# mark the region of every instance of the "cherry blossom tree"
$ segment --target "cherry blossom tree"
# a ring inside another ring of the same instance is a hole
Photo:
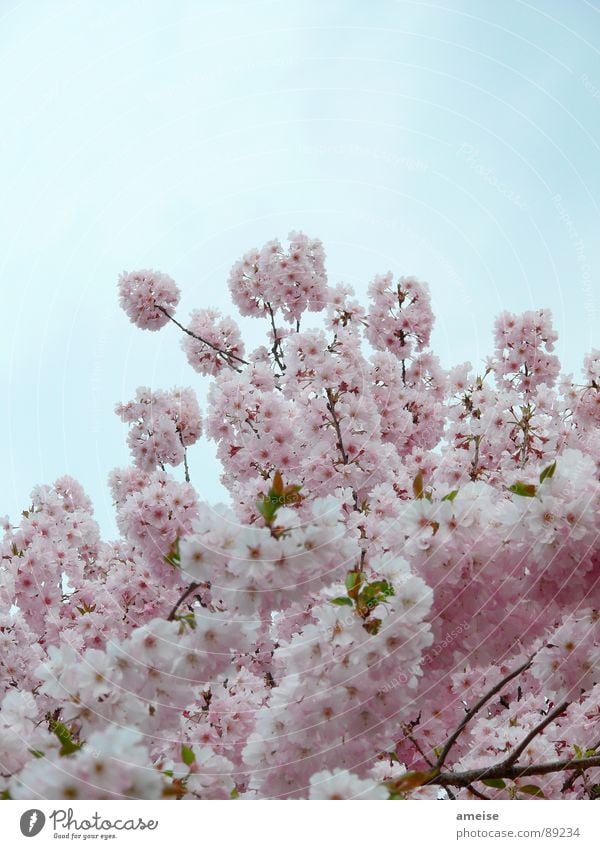
[[[132,323],[153,332],[173,323],[193,371],[213,378],[202,415],[193,388],[141,389],[116,412],[128,426],[132,465],[110,473],[120,539],[102,542],[90,503],[78,482],[66,477],[36,489],[17,526],[5,518],[0,571],[0,791],[5,798],[101,799],[116,798],[293,798],[332,799],[595,798],[600,796],[600,543],[600,349],[585,357],[581,379],[560,374],[550,311],[505,312],[496,320],[494,353],[479,369],[466,362],[446,372],[428,346],[434,321],[427,285],[411,277],[376,276],[362,305],[349,286],[329,284],[321,242],[292,232],[286,246],[275,240],[244,255],[229,274],[231,296],[241,315],[265,321],[266,344],[248,352],[236,321],[208,308],[194,311],[187,323],[175,316],[180,292],[170,276],[150,270],[122,274],[119,301]],[[203,435],[214,443],[231,505],[211,504],[189,450]]]

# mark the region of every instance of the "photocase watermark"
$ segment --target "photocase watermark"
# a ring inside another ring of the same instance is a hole
[[[561,195],[558,193],[552,196],[552,203],[558,213],[560,221],[564,224],[569,239],[575,251],[576,257],[580,270],[581,287],[584,297],[584,305],[593,319],[595,317],[596,309],[594,299],[594,288],[592,284],[592,273],[591,266],[586,255],[585,244],[578,231],[565,206]]]
[[[24,812],[20,819],[20,829],[22,834],[27,837],[35,837],[41,832],[44,827],[46,819],[44,813],[38,809],[31,809]]]
[[[471,626],[465,621],[446,633],[445,637],[431,649],[423,655],[419,664],[409,668],[405,671],[401,672],[382,687],[382,692],[387,694],[399,686],[406,686],[416,674],[417,676],[423,667],[429,664],[451,645],[459,635],[465,633]]]
[[[586,73],[583,73],[580,78],[580,81],[585,89],[591,96],[592,98],[600,100],[600,87],[590,80],[590,79]]]
[[[52,827],[55,839],[78,839],[86,841],[93,838],[114,839],[120,832],[143,831],[154,831],[158,826],[158,820],[139,817],[122,817],[112,820],[104,817],[96,811],[93,816],[77,819],[72,808],[66,809],[56,809],[47,816],[40,809],[29,809],[22,814],[20,820],[20,829],[22,834],[27,837],[34,837],[40,833],[46,824],[46,819]]]
[[[428,165],[425,161],[418,158],[391,154],[386,151],[354,143],[320,144],[314,144],[300,143],[297,149],[303,153],[322,154],[332,154],[337,157],[354,157],[375,162],[381,162],[391,167],[414,172],[426,173],[430,170]]]
[[[271,504],[282,506],[298,503],[301,499],[298,493],[288,493],[278,494],[272,493],[264,497],[264,500]]]
[[[450,647],[456,638],[467,631],[470,626],[468,622],[464,621],[452,630],[447,632],[443,640],[436,644],[431,651],[423,655],[422,662],[425,665],[430,663],[443,651]]]
[[[458,149],[457,154],[465,160],[471,169],[477,174],[487,183],[499,192],[501,195],[521,209],[526,209],[526,205],[520,195],[498,178],[493,169],[482,162],[480,158],[480,151],[470,144],[463,142]]]

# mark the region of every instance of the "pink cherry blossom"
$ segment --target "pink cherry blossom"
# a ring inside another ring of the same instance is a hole
[[[134,402],[117,405],[116,411],[122,421],[131,425],[128,437],[128,443],[136,466],[144,471],[149,472],[166,465],[176,466],[185,461],[187,448],[195,443],[201,435],[202,427],[201,415],[195,393],[190,389],[176,389],[169,392],[153,392],[147,388],[138,388]]]
[[[154,330],[173,319],[192,371],[211,377],[203,418],[193,389],[138,389],[134,399],[118,405],[133,463],[108,475],[119,537],[104,542],[83,487],[68,476],[35,488],[18,521],[3,518],[0,567],[0,794],[13,799],[454,799],[595,799],[600,785],[600,618],[596,601],[600,567],[600,354],[596,348],[585,357],[581,376],[560,373],[550,311],[504,312],[495,325],[495,351],[478,369],[467,362],[446,371],[429,347],[434,318],[427,286],[411,277],[376,276],[365,306],[347,284],[329,285],[320,241],[292,232],[288,247],[275,240],[245,255],[230,272],[229,287],[241,315],[266,318],[264,341],[247,355],[239,326],[210,308],[194,311],[188,328],[172,317],[180,294],[169,276],[146,271],[121,276],[120,303],[135,325]],[[212,504],[193,452],[205,436],[219,459],[229,504]],[[483,783],[491,767],[500,780]]]
[[[142,329],[157,330],[164,326],[172,315],[180,299],[180,292],[174,280],[166,274],[150,270],[141,270],[134,272],[123,272],[119,280],[119,288],[120,304],[132,322]]]

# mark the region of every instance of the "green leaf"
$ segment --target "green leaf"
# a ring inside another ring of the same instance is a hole
[[[256,503],[257,510],[264,519],[267,526],[271,526],[276,516],[278,509],[284,505],[299,503],[302,499],[300,492],[303,486],[295,484],[285,485],[280,472],[276,471],[273,478],[272,484],[267,495],[263,495],[260,501]]]
[[[82,748],[82,744],[73,742],[74,741],[70,740],[62,745],[59,751],[59,755],[62,757],[71,755]]]
[[[181,755],[182,761],[186,766],[190,766],[196,761],[196,757],[192,749],[186,746],[187,745],[182,745],[181,751]]]
[[[359,571],[354,571],[348,573],[345,580],[345,586],[348,591],[352,591],[357,590],[360,586],[363,580],[363,574]]]
[[[535,785],[524,785],[518,787],[518,792],[522,793],[543,798],[545,798],[544,793],[541,788]]]
[[[276,515],[279,504],[269,497],[264,497],[262,501],[257,502],[257,509],[268,525],[272,523]]]
[[[348,597],[337,597],[332,599],[331,598],[331,603],[335,605],[342,606],[348,606],[352,607],[354,602]]]
[[[57,737],[61,744],[59,751],[59,756],[68,756],[81,749],[83,743],[78,743],[73,740],[71,733],[65,724],[59,721],[51,720],[50,725],[50,729]]]
[[[482,782],[485,785],[497,789],[502,789],[506,788],[506,784],[504,780],[500,779],[483,779]]]
[[[365,608],[372,609],[384,601],[390,596],[394,595],[394,590],[392,585],[388,582],[384,580],[378,580],[366,585],[362,590],[358,598],[359,605]]]
[[[0,800],[11,800],[11,798],[10,794],[8,790],[5,790],[0,793]]]
[[[535,497],[537,490],[536,486],[532,484],[527,484],[522,482],[518,482],[509,487],[509,491],[517,495],[525,497]]]
[[[186,626],[190,628],[190,630],[195,630],[197,626],[196,618],[194,613],[190,612],[190,613],[178,615],[173,618],[177,621],[181,623],[179,634],[185,633]]]
[[[174,773],[174,771],[172,770],[165,770],[164,769],[163,774],[168,777],[173,777]]]
[[[180,567],[180,552],[179,537],[177,537],[170,550],[164,558],[166,562],[176,568]]]
[[[540,473],[539,478],[541,484],[548,478],[552,478],[556,470],[556,464],[557,466],[556,459],[553,463],[548,466]]]
[[[444,501],[454,501],[458,493],[457,489],[446,494],[441,500]]]
[[[230,794],[230,798],[233,799],[237,799],[240,795],[238,790],[236,786],[231,790]]]
[[[44,753],[42,751],[36,750],[30,750],[30,752],[33,756],[34,757],[39,759],[44,757]]]
[[[377,580],[367,585],[369,590],[377,594],[387,598],[388,597],[394,595],[394,588],[388,581],[384,580]]]

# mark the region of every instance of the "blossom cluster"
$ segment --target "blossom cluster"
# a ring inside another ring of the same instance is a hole
[[[538,764],[597,756],[600,727],[600,617],[595,595],[600,575],[600,351],[585,356],[581,378],[560,372],[550,311],[504,312],[494,326],[494,353],[479,369],[466,362],[446,371],[430,348],[434,319],[427,285],[413,277],[376,276],[363,306],[350,286],[329,284],[321,242],[293,232],[286,247],[277,240],[246,254],[232,269],[228,284],[240,314],[265,320],[266,344],[248,352],[235,321],[209,308],[195,311],[187,328],[174,317],[180,292],[169,276],[146,270],[120,277],[120,302],[133,324],[154,331],[171,320],[182,330],[182,347],[193,371],[213,377],[202,416],[193,389],[138,390],[135,399],[116,408],[128,431],[132,465],[109,474],[120,538],[102,542],[89,500],[78,483],[67,477],[36,489],[17,526],[5,518],[0,553],[0,789],[5,798],[175,798],[179,799],[598,798],[600,767],[534,772]],[[187,457],[203,434],[214,445],[231,504],[215,506],[203,499],[201,472]],[[505,779],[459,783],[455,775],[508,763]],[[528,776],[511,774],[512,757]],[[464,715],[486,696],[481,710]]]
[[[153,392],[148,388],[143,387],[138,389],[134,401],[117,405],[116,411],[123,422],[131,425],[128,442],[135,465],[143,471],[150,472],[159,467],[164,470],[165,465],[177,466],[184,461],[186,449],[198,440],[202,431],[202,423],[200,411],[195,393],[190,389],[176,389],[171,392]]]
[[[121,305],[132,322],[142,329],[146,329],[154,331],[158,330],[168,322],[170,316],[180,301],[180,293],[175,281],[167,274],[145,269],[129,273],[123,272],[119,280],[119,292]]]
[[[285,250],[278,240],[269,241],[262,249],[247,252],[231,271],[229,285],[233,300],[242,315],[260,316],[267,312],[280,310],[286,322],[299,322],[304,311],[321,311],[326,305],[328,289],[324,265],[325,257],[321,242],[297,231],[289,234],[289,250]]]

